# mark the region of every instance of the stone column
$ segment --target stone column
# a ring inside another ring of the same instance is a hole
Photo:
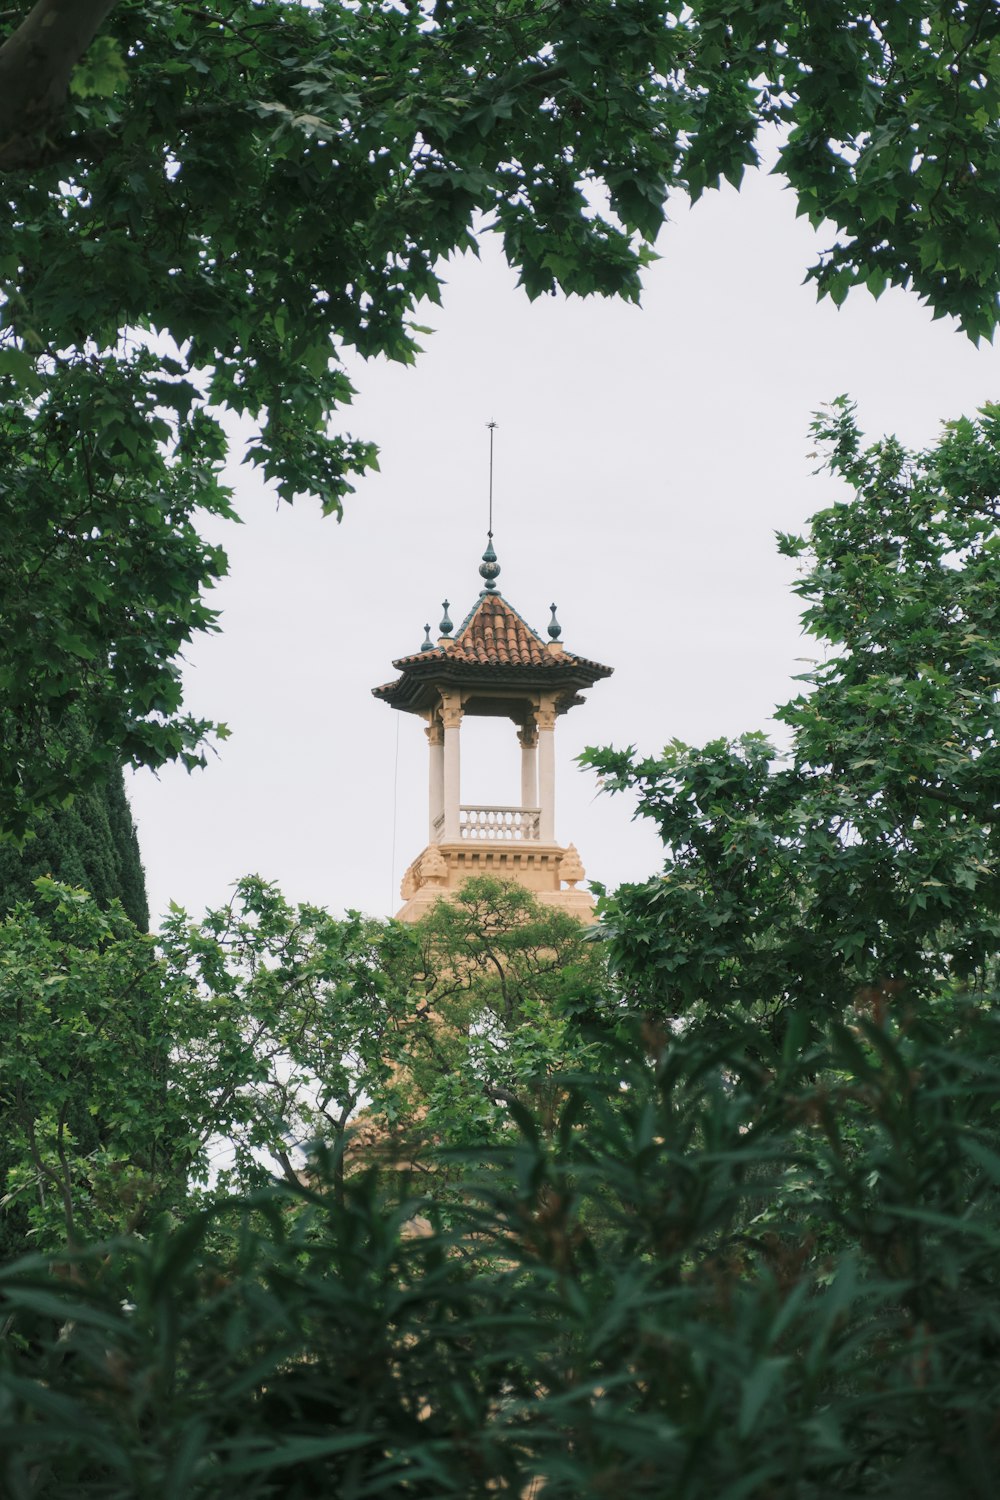
[[[444,813],[444,731],[440,717],[433,713],[425,730],[429,745],[429,844],[440,842],[443,836],[443,827],[438,824]]]
[[[459,693],[442,694],[441,718],[443,725],[443,784],[444,838],[445,842],[457,842],[460,838],[460,729],[462,713]]]
[[[538,740],[537,728],[532,717],[516,730],[521,748],[521,808],[538,808],[538,758],[537,754]]]
[[[536,716],[538,735],[538,756],[540,825],[539,834],[542,843],[555,843],[555,762],[554,747],[555,709],[552,700],[543,700]]]

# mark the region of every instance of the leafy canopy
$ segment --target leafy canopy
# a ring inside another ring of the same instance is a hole
[[[156,939],[135,931],[116,900],[105,911],[87,893],[42,877],[35,884],[33,905],[19,904],[0,926],[0,1107],[8,1130],[0,1157],[0,1222],[13,1246],[78,1246],[126,1228],[144,1231],[164,1211],[283,1180],[297,1186],[311,1152],[328,1152],[339,1193],[346,1178],[379,1157],[400,1162],[425,1154],[428,1143],[486,1148],[512,1132],[512,1114],[550,1129],[570,1075],[596,1056],[576,1022],[603,997],[603,954],[574,919],[545,909],[519,886],[476,880],[414,927],[289,904],[272,884],[247,876],[228,904],[193,922],[175,906]],[[445,1190],[448,1172],[429,1178]]]
[[[215,9],[135,0],[43,0],[16,8],[0,58],[0,164],[6,197],[0,248],[0,824],[23,833],[35,804],[60,799],[116,760],[199,763],[211,725],[183,713],[177,653],[216,619],[203,596],[226,568],[223,553],[198,538],[196,512],[232,513],[217,471],[228,444],[219,414],[237,413],[253,425],[248,454],[284,499],[311,493],[337,515],[356,475],[375,463],[373,447],[342,432],[335,414],[350,400],[352,356],[415,359],[418,303],[438,300],[442,260],[495,230],[530,297],[555,290],[636,297],[671,191],[698,195],[756,162],[761,129],[780,127],[779,165],[812,221],[832,224],[833,245],[809,274],[839,302],[851,285],[904,285],[978,337],[994,328],[999,284],[997,11],[988,0],[902,0],[863,12],[848,4],[701,0],[680,8],[656,0],[358,1],[226,0]],[[89,751],[69,752],[57,729],[72,705],[83,706],[94,733]]]
[[[723,1028],[742,1010],[761,1019],[761,1048],[781,1047],[794,1020],[796,1046],[818,1017],[838,1012],[851,996],[864,991],[877,1008],[901,993],[927,996],[993,984],[1000,928],[1000,653],[1000,408],[947,424],[939,443],[924,453],[908,453],[892,438],[865,447],[849,404],[842,399],[814,425],[831,470],[854,490],[853,498],[818,513],[806,538],[780,537],[781,549],[805,563],[794,589],[808,602],[803,622],[824,646],[824,657],[805,677],[809,690],[775,714],[792,731],[791,751],[779,758],[761,734],[695,749],[675,742],[660,756],[637,761],[633,751],[588,751],[585,759],[604,773],[609,788],[637,787],[640,814],[657,822],[668,853],[664,874],[643,886],[623,888],[607,906],[619,979],[637,1002],[663,1017],[687,1015]]]

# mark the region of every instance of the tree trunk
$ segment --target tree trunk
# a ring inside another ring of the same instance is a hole
[[[119,0],[38,0],[20,25],[0,47],[0,170],[17,170],[35,165],[44,157],[45,137],[65,106],[70,76],[103,22]]]

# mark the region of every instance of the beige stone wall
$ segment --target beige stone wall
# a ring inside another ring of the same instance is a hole
[[[516,882],[534,894],[546,905],[570,912],[586,922],[592,919],[595,902],[588,891],[576,887],[585,874],[574,846],[511,842],[471,840],[430,844],[407,870],[401,884],[402,907],[395,915],[402,921],[417,921],[436,900],[454,893],[470,878],[480,876]]]

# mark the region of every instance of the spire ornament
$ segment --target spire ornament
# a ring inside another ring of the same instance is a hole
[[[558,641],[563,629],[556,618],[556,603],[551,603],[550,608],[552,617],[547,627],[547,633],[552,641]]]
[[[430,637],[430,627],[429,623],[424,626],[425,632],[425,639],[420,648],[421,652],[433,651],[434,647]]]
[[[446,637],[450,636],[454,626],[448,612],[450,603],[447,599],[442,603],[443,615],[439,625],[439,631],[442,636]]]
[[[493,545],[493,531],[492,527],[493,511],[493,476],[494,434],[498,424],[492,420],[486,424],[490,434],[489,457],[489,501],[488,538],[486,550],[482,556],[482,562],[478,570],[486,585],[480,593],[480,597],[497,592],[495,581],[501,571]]]
[[[488,532],[487,548],[482,556],[482,560],[478,572],[485,582],[485,587],[481,592],[480,598],[487,593],[496,592],[496,585],[495,581],[501,570],[492,542],[492,532]]]

